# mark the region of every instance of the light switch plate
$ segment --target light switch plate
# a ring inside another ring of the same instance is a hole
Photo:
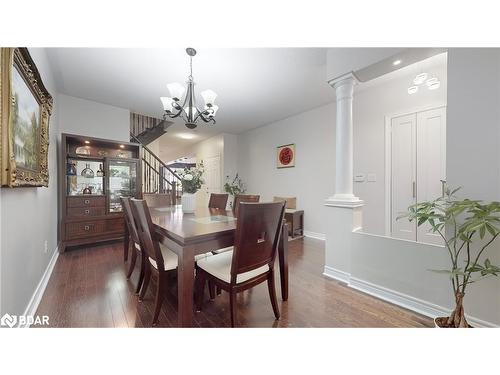
[[[365,180],[365,174],[361,173],[360,174],[356,174],[354,177],[354,181],[357,182],[364,182]]]
[[[374,173],[369,173],[367,176],[367,181],[370,182],[376,182],[376,174]]]

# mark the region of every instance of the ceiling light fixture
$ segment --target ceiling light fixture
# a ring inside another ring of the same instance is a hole
[[[398,59],[399,60],[395,60],[393,63],[393,66],[397,66],[401,64],[402,60]]]
[[[420,85],[424,83],[428,76],[428,74],[426,73],[420,73],[414,78],[413,83],[416,85]]]
[[[429,90],[434,90],[439,88],[440,86],[440,81],[436,78],[434,78],[427,81],[426,84]]]
[[[214,104],[217,94],[211,90],[206,90],[200,93],[205,103],[202,111],[196,106],[195,93],[194,88],[195,84],[192,71],[192,59],[196,54],[195,48],[187,48],[186,52],[190,57],[190,75],[188,76],[187,89],[179,83],[171,83],[167,85],[171,97],[160,97],[165,112],[163,118],[169,117],[174,118],[181,117],[185,122],[186,128],[193,129],[197,127],[197,122],[200,118],[207,123],[216,123],[215,116],[219,107]],[[186,94],[181,106],[181,100],[186,90]]]
[[[182,139],[192,139],[196,137],[195,134],[189,133],[178,133],[177,136],[178,137]]]
[[[418,86],[412,86],[408,88],[408,94],[410,94],[410,95],[415,93],[418,92]]]

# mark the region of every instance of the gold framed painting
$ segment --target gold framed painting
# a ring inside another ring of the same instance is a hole
[[[48,166],[49,131],[49,121],[52,110],[53,100],[43,84],[41,77],[29,53],[27,48],[1,48],[0,65],[0,121],[1,143],[1,185],[10,187],[31,186],[35,187],[48,186],[49,177]]]
[[[277,168],[287,168],[294,167],[295,165],[295,144],[289,144],[285,145],[279,146],[277,148]]]

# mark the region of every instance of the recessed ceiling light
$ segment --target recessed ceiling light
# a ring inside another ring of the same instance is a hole
[[[408,88],[408,94],[410,94],[410,95],[415,93],[418,92],[418,86],[412,86]]]
[[[413,82],[415,85],[419,85],[424,83],[428,76],[428,74],[426,73],[420,73],[414,78]]]
[[[429,86],[433,85],[434,84],[439,81],[438,78],[434,77],[431,78],[426,81],[426,85]]]
[[[192,139],[196,137],[194,134],[190,133],[179,133],[176,135],[180,138],[185,139]]]
[[[401,64],[402,60],[398,59],[398,60],[393,61],[393,66],[397,66]]]
[[[124,148],[126,147],[123,145],[118,146],[123,149]]]
[[[430,83],[427,83],[427,86],[429,90],[434,90],[439,88],[440,86],[440,81],[436,79],[436,80]]]
[[[86,144],[90,144],[90,141],[86,140],[83,142]]]

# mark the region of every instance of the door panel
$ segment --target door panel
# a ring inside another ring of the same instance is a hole
[[[441,180],[446,180],[446,109],[443,107],[417,113],[417,198],[418,202],[433,200],[442,195],[442,185]],[[439,234],[431,233],[429,224],[425,224],[417,228],[417,241],[427,243],[443,245],[443,241]]]
[[[204,206],[208,206],[209,197],[211,193],[221,193],[221,173],[220,156],[215,156],[213,157],[207,158],[204,160],[205,176],[205,184],[203,188],[205,192],[205,202]]]
[[[391,232],[393,237],[410,240],[416,240],[416,222],[410,222],[406,219],[395,220],[402,214],[406,212],[409,206],[415,203],[416,161],[416,114],[405,115],[391,119],[391,172],[392,176],[391,189],[392,200],[391,205]]]

